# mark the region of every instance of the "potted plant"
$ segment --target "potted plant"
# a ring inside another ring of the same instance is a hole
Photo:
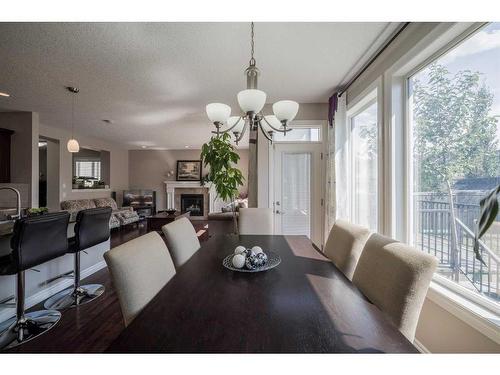
[[[480,215],[476,227],[474,245],[474,252],[477,259],[486,265],[483,259],[479,250],[479,242],[480,238],[484,235],[496,219],[498,212],[499,208],[498,201],[498,197],[500,193],[500,185],[490,191],[484,198],[480,200]]]
[[[27,216],[39,216],[49,212],[47,207],[41,207],[39,208],[31,208],[27,210]]]
[[[236,208],[234,202],[239,193],[238,188],[243,185],[244,178],[241,172],[235,165],[240,158],[231,142],[229,133],[224,133],[217,136],[213,136],[208,143],[203,145],[200,157],[204,166],[209,168],[209,173],[202,178],[202,184],[208,183],[212,183],[217,194],[216,198],[220,198],[224,201],[231,201],[232,205],[233,221],[235,233],[237,233]]]

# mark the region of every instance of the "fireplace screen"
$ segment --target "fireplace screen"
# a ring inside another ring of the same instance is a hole
[[[190,212],[190,216],[204,216],[204,206],[203,208],[204,194],[181,194],[181,213]]]

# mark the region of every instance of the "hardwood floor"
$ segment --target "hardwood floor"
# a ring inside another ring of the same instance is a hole
[[[93,283],[103,284],[106,289],[104,294],[96,300],[85,305],[63,311],[62,317],[58,324],[48,332],[33,340],[7,352],[10,353],[102,353],[124,328],[123,320],[117,296],[113,288],[107,267],[82,280],[82,285]],[[192,221],[201,242],[208,239],[210,235],[229,233],[232,228],[232,223],[223,221]],[[111,244],[112,248],[148,232],[144,221],[136,226],[128,226],[120,230],[113,230],[111,236]],[[30,311],[43,309],[43,302],[28,310]]]

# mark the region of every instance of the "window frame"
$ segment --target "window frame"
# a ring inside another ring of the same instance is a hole
[[[278,144],[319,144],[323,143],[324,124],[322,122],[318,121],[295,120],[290,122],[289,127],[291,129],[318,129],[319,133],[317,141],[282,141],[273,139],[273,143]]]
[[[424,69],[433,62],[439,59],[486,27],[490,23],[475,23],[470,26],[448,38],[447,42],[443,45],[435,48],[429,47],[434,50],[424,58],[420,58],[418,53],[411,63],[398,71],[392,71],[389,80],[396,83],[402,91],[401,97],[403,110],[400,126],[402,124],[403,175],[393,173],[394,184],[403,184],[403,202],[398,203],[403,205],[403,210],[393,216],[393,221],[397,221],[398,217],[403,220],[404,226],[403,238],[397,238],[407,243],[411,244],[413,240],[412,236],[413,226],[413,211],[411,197],[413,182],[413,168],[411,148],[412,142],[412,106],[410,94],[410,79]],[[431,283],[431,289],[440,290],[439,286],[479,307],[500,315],[500,305],[472,290],[468,289],[445,277],[435,273],[432,281],[438,285],[434,289]],[[391,153],[393,160],[399,156],[394,151]],[[443,298],[449,299],[452,294],[449,294]],[[398,202],[394,202],[397,207]]]
[[[359,95],[352,99],[348,97],[346,113],[346,121],[345,123],[346,131],[348,166],[349,167],[347,172],[348,186],[347,196],[348,200],[348,212],[349,220],[352,221],[353,217],[353,189],[354,185],[352,143],[352,119],[356,116],[375,103],[377,104],[377,225],[376,232],[385,233],[383,221],[384,217],[383,203],[384,199],[383,189],[384,187],[383,168],[383,159],[382,155],[383,151],[383,97],[382,80],[379,78],[374,81],[364,90]]]

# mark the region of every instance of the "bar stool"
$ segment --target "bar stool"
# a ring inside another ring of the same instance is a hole
[[[71,238],[68,253],[74,253],[74,283],[73,287],[68,288],[47,299],[44,305],[45,309],[52,309],[61,310],[82,305],[91,301],[103,294],[105,289],[103,285],[97,284],[80,285],[80,252],[108,240],[110,236],[110,230],[109,225],[112,209],[109,207],[93,208],[79,211],[76,218],[75,231],[75,237]]]
[[[68,248],[67,229],[70,215],[66,212],[62,212],[20,219],[15,222],[13,236],[11,240],[11,246],[12,252],[8,255],[0,258],[0,275],[17,275],[16,300],[16,316],[0,324],[0,349],[11,348],[26,342],[46,332],[58,322],[61,316],[60,312],[53,310],[42,310],[25,313],[25,271],[66,254]]]

